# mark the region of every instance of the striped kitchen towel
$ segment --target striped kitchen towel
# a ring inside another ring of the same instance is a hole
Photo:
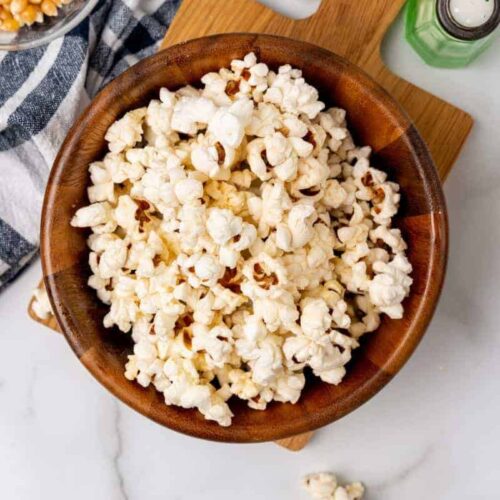
[[[37,255],[41,206],[45,185],[51,165],[68,129],[92,97],[107,83],[140,59],[154,52],[159,44],[178,7],[180,0],[101,0],[88,18],[66,35],[45,46],[21,52],[0,52],[0,290]]]

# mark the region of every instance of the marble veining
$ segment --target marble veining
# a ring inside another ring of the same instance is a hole
[[[115,434],[115,450],[112,458],[113,466],[121,497],[122,500],[129,500],[125,485],[125,481],[120,462],[123,450],[123,441],[121,427],[121,418],[120,403],[115,400],[113,407],[113,426]]]
[[[399,470],[396,470],[394,474],[387,477],[379,484],[375,483],[370,485],[370,491],[379,495],[385,494],[389,489],[397,489],[401,483],[405,481],[427,462],[430,456],[433,452],[435,448],[435,444],[430,444],[424,448],[417,458],[408,465],[404,466]]]
[[[32,369],[30,373],[28,381],[27,394],[27,399],[24,411],[24,416],[28,418],[35,418],[35,407],[34,396],[35,386],[37,382],[37,378],[38,368],[36,364]]]

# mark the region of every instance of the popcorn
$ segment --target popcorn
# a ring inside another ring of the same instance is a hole
[[[385,183],[380,186],[373,201],[375,205],[372,210],[373,214],[373,219],[377,224],[388,225],[392,217],[397,213],[400,196],[398,192],[399,186],[395,185],[392,183]]]
[[[233,270],[237,265],[240,257],[240,253],[233,248],[226,246],[222,246],[219,251],[219,260],[221,264]]]
[[[241,286],[246,296],[253,298],[279,298],[287,293],[281,287],[286,285],[288,281],[286,271],[283,265],[276,259],[274,259],[267,254],[262,252],[256,257],[251,258],[246,261],[242,268],[242,273],[245,279]]]
[[[330,171],[326,164],[313,157],[307,157],[299,161],[298,174],[298,178],[293,182],[291,190],[295,197],[312,196],[323,189]],[[311,191],[314,193],[309,193],[306,191]]]
[[[226,208],[230,210],[235,214],[242,214],[247,212],[247,203],[248,193],[239,191],[232,185],[224,181],[208,181],[205,185],[205,194],[214,200],[212,203],[214,207],[222,208]]]
[[[226,325],[219,325],[209,330],[205,325],[199,325],[198,328],[193,327],[193,334],[192,346],[194,351],[202,351],[206,352],[206,359],[209,368],[223,368],[225,364],[230,362],[230,357],[233,349],[230,341],[232,338],[232,332]]]
[[[88,205],[77,210],[71,222],[74,227],[89,228],[89,285],[108,308],[103,325],[130,334],[135,345],[123,370],[126,378],[162,393],[166,404],[197,409],[207,419],[225,427],[231,424],[230,398],[239,397],[255,410],[264,410],[271,401],[297,403],[305,384],[305,368],[330,385],[341,383],[360,337],[378,328],[382,313],[394,319],[403,317],[402,301],[408,296],[412,282],[404,237],[391,223],[400,202],[399,186],[387,180],[387,174],[370,166],[370,147],[356,147],[348,130],[345,111],[336,107],[325,110],[316,89],[304,81],[301,71],[285,64],[274,73],[252,53],[225,69],[202,76],[200,89],[188,85],[174,92],[161,88],[159,98],[144,107],[127,113],[110,127],[106,135],[109,150],[102,160],[89,165]],[[308,481],[318,498],[359,499],[364,491],[360,485],[338,486],[333,476],[321,475]],[[39,292],[33,308],[48,315],[47,299]]]
[[[94,203],[86,207],[80,208],[72,219],[70,224],[75,227],[94,227],[102,224],[106,224],[112,216],[111,213],[111,205],[107,202],[103,202],[99,203]]]
[[[203,96],[208,98],[218,106],[229,106],[231,103],[231,97],[225,92],[228,82],[227,78],[219,73],[212,72],[202,76],[201,81],[204,86],[202,93]]]
[[[318,330],[314,330],[314,335],[299,335],[288,337],[283,346],[283,351],[290,366],[297,366],[302,367],[306,365],[311,367],[315,375],[319,377],[324,381],[336,385],[340,383],[346,372],[345,366],[351,358],[351,350],[359,346],[357,342],[335,330],[322,334],[318,334]]]
[[[267,171],[267,166],[264,160],[263,156],[266,150],[266,145],[263,139],[255,139],[247,145],[247,160],[251,170],[260,180],[265,181],[271,178],[271,173]]]
[[[32,295],[33,299],[32,306],[33,311],[37,317],[43,320],[49,319],[53,314],[52,308],[44,285],[43,284],[34,290]]]
[[[198,408],[201,413],[209,420],[215,420],[219,425],[226,426],[230,425],[232,414],[227,404],[217,395],[213,386],[201,380],[195,367],[191,360],[176,361],[170,359],[165,363],[163,371],[171,383],[164,391],[165,401],[167,404],[180,406],[184,408]]]
[[[267,236],[270,229],[276,227],[282,220],[286,211],[291,209],[292,203],[290,198],[286,190],[284,183],[280,182],[271,182],[263,184],[261,197],[255,196],[249,198],[248,203],[248,209],[250,214],[254,220],[258,221],[258,232],[259,236]]]
[[[278,248],[286,252],[290,252],[292,249],[292,242],[293,238],[292,233],[288,226],[285,224],[281,223],[276,226],[276,244]]]
[[[303,373],[294,373],[286,372],[278,376],[276,381],[273,385],[274,394],[273,399],[280,402],[288,402],[295,404],[299,399],[305,384],[305,377]]]
[[[143,130],[142,124],[147,112],[147,108],[140,108],[126,113],[124,117],[112,124],[105,136],[105,140],[109,142],[108,147],[112,153],[118,153],[132,147],[137,143],[141,141]]]
[[[380,315],[375,306],[371,302],[368,296],[364,295],[359,295],[356,299],[356,305],[358,306],[360,315],[363,314],[362,320],[357,322],[352,322],[349,328],[349,332],[356,340],[363,334],[374,331],[380,326]]]
[[[204,206],[195,204],[185,204],[177,213],[178,228],[177,224],[173,224],[170,231],[168,233],[171,239],[174,240],[174,235],[177,230],[181,240],[181,248],[186,250],[193,251],[196,244],[200,237],[205,233],[206,227],[205,223],[206,219],[206,210]]]
[[[99,266],[99,274],[100,278],[105,279],[114,277],[121,269],[125,265],[128,255],[127,242],[118,238],[108,244],[105,249],[101,254],[98,266]]]
[[[259,388],[257,384],[252,380],[252,376],[251,372],[245,372],[239,369],[232,369],[229,374],[230,387],[231,393],[237,396],[241,399],[245,400],[249,400],[258,396],[259,392]]]
[[[385,226],[379,226],[370,232],[370,237],[371,241],[376,244],[380,240],[391,248],[392,252],[397,253],[404,252],[407,247],[402,237],[400,229],[390,229]]]
[[[200,145],[193,147],[191,153],[191,160],[193,165],[198,171],[203,173],[209,177],[214,178],[218,175],[221,169],[220,162],[219,153],[216,146],[207,146]]]
[[[318,101],[318,91],[313,87],[306,83],[301,76],[301,72],[292,69],[289,65],[281,66],[278,74],[264,95],[264,101],[278,105],[282,111],[297,115],[301,113],[305,114],[310,119],[314,119],[317,115],[324,107],[324,103]]]
[[[255,241],[257,237],[257,231],[255,227],[251,224],[243,222],[241,231],[237,235],[239,239],[232,244],[233,249],[239,252],[250,248]]]
[[[271,166],[276,166],[282,163],[290,156],[292,152],[292,148],[287,139],[279,132],[275,132],[274,134],[266,136],[264,139],[264,143],[265,147],[267,160]]]
[[[182,96],[176,103],[173,109],[171,121],[171,126],[173,130],[186,134],[192,135],[196,134],[201,124],[207,124],[215,114],[217,110],[216,106],[211,100],[204,97]]]
[[[209,212],[206,225],[208,233],[214,241],[216,243],[222,245],[228,242],[232,238],[240,233],[242,229],[242,220],[240,217],[236,217],[230,210],[226,209],[211,208]]]
[[[138,222],[135,218],[138,207],[137,205],[131,197],[127,195],[123,195],[118,198],[118,202],[114,213],[117,224],[124,229],[129,231],[134,232],[138,226]]]
[[[240,187],[245,189],[249,188],[253,180],[251,172],[248,170],[242,170],[238,171],[232,171],[230,180],[233,185],[237,186],[235,187]]]
[[[241,99],[233,104],[228,108],[219,108],[215,113],[208,126],[208,132],[213,134],[216,139],[224,146],[232,148],[237,148],[241,143],[245,133],[244,128],[251,117],[253,109],[253,105],[251,101]]]
[[[316,474],[312,474],[304,478],[303,484],[305,488],[311,496],[312,498],[320,500],[332,499],[336,489],[337,489],[337,482],[336,478],[333,474],[325,473],[318,473]]]
[[[240,294],[234,292],[229,289],[222,286],[219,284],[212,288],[212,293],[215,295],[214,308],[215,311],[220,311],[225,314],[231,314],[237,310],[237,308],[248,301],[248,299]],[[240,286],[236,283],[235,285],[236,289]]]
[[[306,336],[314,339],[319,338],[330,328],[332,320],[328,307],[325,301],[321,299],[305,299],[302,308],[300,323],[302,330]]]
[[[401,319],[403,315],[403,308],[401,303],[408,294],[413,280],[408,276],[412,269],[411,265],[403,254],[397,254],[391,262],[387,263],[379,261],[373,264],[373,269],[376,274],[369,285],[369,296],[372,303],[379,308],[379,310],[394,319]]]
[[[342,206],[345,201],[347,197],[347,193],[340,183],[335,179],[330,179],[326,181],[326,186],[324,191],[324,195],[322,199],[322,203],[326,205],[328,208],[337,209]]]
[[[216,259],[214,256],[204,254],[196,262],[194,269],[196,275],[204,285],[209,286],[214,286],[217,282],[222,276],[224,268]]]
[[[269,103],[264,103],[260,102],[254,112],[252,118],[246,128],[247,135],[263,138],[274,132],[282,127],[281,114],[277,107]]]
[[[194,201],[203,197],[203,183],[195,179],[183,179],[176,183],[174,188],[175,194],[177,198],[181,204],[186,204]]]
[[[116,297],[111,303],[110,311],[108,312],[103,321],[106,328],[109,328],[115,324],[122,332],[126,333],[131,329],[132,325],[138,317],[139,309],[135,301],[131,298],[120,298]]]
[[[364,494],[364,488],[362,484],[358,482],[346,485],[347,486],[340,486],[335,475],[330,473],[315,473],[305,477],[303,481],[303,485],[306,490],[313,499],[322,500],[360,500]]]
[[[317,214],[313,206],[305,204],[297,204],[289,211],[287,222],[292,239],[291,243],[293,248],[300,248],[309,242],[314,236],[313,224],[317,218]]]

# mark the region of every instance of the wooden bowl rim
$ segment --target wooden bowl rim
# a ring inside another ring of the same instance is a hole
[[[68,133],[53,164],[43,202],[41,232],[41,256],[45,284],[56,318],[69,345],[85,366],[98,381],[123,402],[143,415],[170,429],[195,437],[216,441],[245,443],[277,440],[317,429],[338,419],[359,407],[381,390],[403,366],[417,347],[435,311],[444,280],[448,251],[448,219],[445,201],[440,181],[428,148],[406,113],[391,95],[363,70],[339,55],[310,43],[280,36],[250,33],[228,33],[197,38],[167,48],[142,60],[118,76],[98,93],[83,112]],[[303,50],[330,60],[337,65],[345,68],[349,76],[363,86],[370,86],[370,91],[392,117],[399,123],[406,121],[413,129],[409,142],[417,160],[416,168],[423,173],[424,190],[432,208],[430,225],[433,235],[440,234],[439,245],[432,246],[428,277],[433,277],[432,287],[428,279],[418,309],[423,315],[415,329],[387,359],[380,371],[366,379],[359,389],[345,398],[340,409],[329,408],[313,415],[280,422],[279,426],[260,429],[258,436],[243,427],[237,429],[233,426],[224,428],[206,420],[203,426],[197,422],[193,423],[189,417],[191,410],[187,410],[185,419],[173,421],[163,414],[159,417],[150,415],[147,407],[123,389],[102,377],[101,368],[90,362],[83,362],[78,353],[81,349],[60,299],[66,291],[59,288],[50,273],[56,258],[49,238],[51,223],[51,208],[57,201],[58,181],[64,171],[65,163],[79,137],[85,130],[90,110],[103,105],[112,98],[104,93],[109,87],[119,87],[126,82],[129,76],[139,69],[181,61],[199,56],[192,49],[198,45],[217,39],[230,43],[236,40],[245,40],[249,43],[279,43],[287,45],[292,50]]]

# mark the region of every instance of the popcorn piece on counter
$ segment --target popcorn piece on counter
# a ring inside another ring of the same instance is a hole
[[[305,384],[305,368],[328,384],[340,384],[361,336],[378,328],[382,313],[394,319],[403,317],[403,300],[408,296],[412,282],[403,234],[391,225],[400,201],[399,186],[387,180],[387,174],[370,166],[370,147],[356,148],[348,129],[344,109],[324,107],[315,88],[304,81],[301,71],[284,64],[276,73],[250,53],[227,68],[203,76],[200,89],[188,85],[174,92],[161,88],[159,98],[117,120],[107,131],[108,154],[90,165],[89,205],[77,210],[70,224],[91,230],[88,238],[90,275],[88,284],[109,308],[103,324],[131,335],[135,345],[125,367],[125,377],[145,387],[152,385],[163,394],[166,404],[198,409],[206,418],[224,426],[231,425],[230,397],[239,397],[255,410],[264,410],[271,401],[297,403]],[[308,481],[317,498],[352,499],[362,497],[361,485],[338,486],[333,475],[316,475]],[[46,298],[39,292],[34,308],[46,315]]]
[[[36,316],[42,320],[46,320],[50,318],[53,314],[52,308],[45,287],[42,283],[39,287],[34,290],[32,294],[33,298],[32,307],[33,311],[36,315]]]
[[[339,485],[336,476],[333,474],[324,472],[326,473],[317,473],[306,476],[303,481],[303,485],[306,490],[313,499],[322,500],[360,500],[364,494],[364,488],[362,484],[358,482],[353,483],[343,486]]]

